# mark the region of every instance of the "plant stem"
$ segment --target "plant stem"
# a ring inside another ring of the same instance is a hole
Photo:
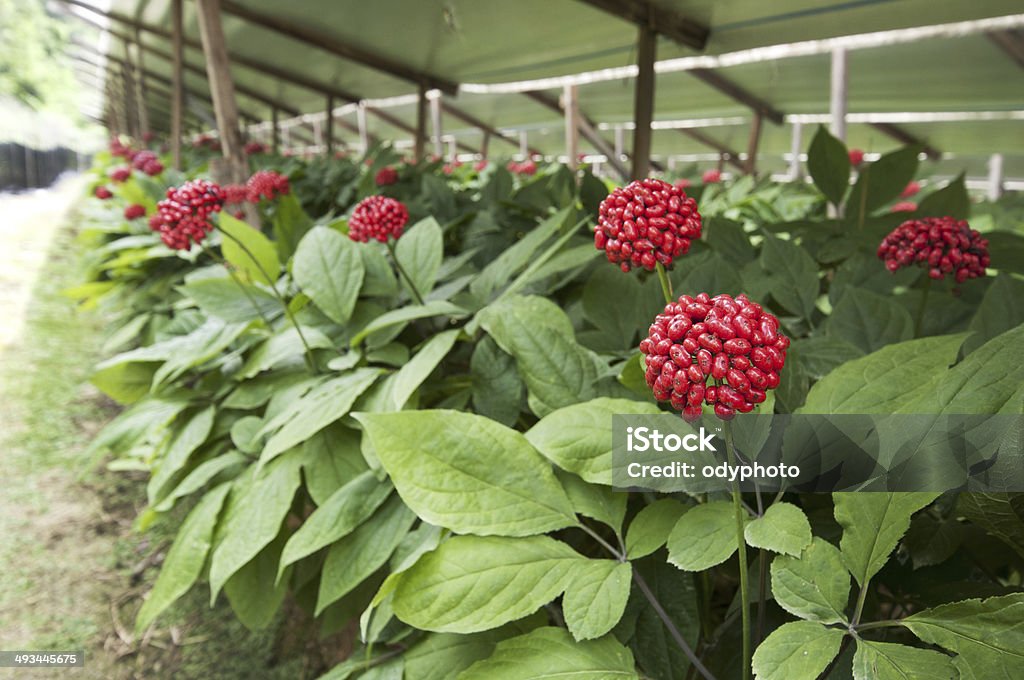
[[[627,560],[624,552],[621,552],[615,548],[601,537],[598,533],[582,522],[578,522],[577,526],[589,535],[619,561],[622,562],[626,562]]]
[[[756,644],[760,644],[763,639],[765,626],[766,610],[766,597],[767,577],[768,571],[767,567],[766,552],[764,549],[759,549],[758,553],[759,565],[758,581],[759,585],[759,596],[756,627]]]
[[[928,275],[924,288],[915,319],[914,332],[913,336],[916,340],[920,336],[926,309],[928,297],[932,284],[932,278]]]
[[[221,234],[233,240],[251,260],[259,271],[265,277],[272,292],[282,306],[285,314],[289,321],[295,329],[304,348],[307,366],[314,375],[318,372],[311,349],[299,325],[285,299],[276,288],[275,278],[270,275],[255,256],[244,243],[226,231],[220,230]]]
[[[901,620],[882,620],[880,621],[869,622],[864,624],[858,624],[855,629],[858,632],[874,629],[888,627],[892,627],[901,625]]]
[[[715,676],[706,668],[683,637],[675,624],[664,609],[638,571],[634,568],[632,572],[633,580],[664,624],[675,642],[684,653],[694,668],[707,680],[715,680]]]
[[[656,269],[664,296],[667,304],[675,302],[671,283],[667,271],[661,262],[656,262]]]
[[[244,284],[229,264],[218,255],[211,249],[207,247],[204,243],[200,242],[200,246],[214,261],[223,266],[231,278],[235,282],[246,297],[268,329],[272,329],[271,323]]]
[[[736,526],[736,536],[739,562],[743,650],[742,654],[743,672],[742,676],[744,680],[748,680],[750,676],[751,664],[751,639],[749,582],[746,547],[744,532],[744,513],[738,481],[734,479],[732,483],[732,496]],[[728,465],[735,466],[735,459],[733,439],[730,421],[723,421],[723,430],[726,446]]]
[[[868,591],[869,581],[864,583],[859,592],[854,614],[851,624],[851,628],[858,626],[861,618]]]
[[[413,297],[420,306],[424,305],[424,300],[410,277],[405,270],[398,259],[393,241],[389,239],[386,244],[398,271],[409,287]]]

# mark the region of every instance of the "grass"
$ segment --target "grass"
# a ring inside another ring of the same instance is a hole
[[[205,584],[189,593],[140,641],[131,634],[134,614],[155,579],[160,560],[181,517],[172,517],[141,534],[131,525],[144,503],[144,476],[98,470],[86,471],[83,452],[89,441],[117,409],[87,382],[104,338],[104,318],[97,313],[77,313],[59,291],[80,282],[72,230],[65,224],[58,231],[33,292],[21,337],[0,356],[0,461],[7,476],[0,488],[0,640],[0,650],[85,650],[86,667],[73,670],[33,670],[32,678],[293,678],[310,677],[311,659],[299,645],[282,643],[289,626],[282,615],[268,630],[253,634],[238,623],[223,599],[211,610]],[[13,669],[0,669],[0,678],[19,677]]]

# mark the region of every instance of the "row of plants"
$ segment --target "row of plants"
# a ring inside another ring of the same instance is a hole
[[[385,145],[358,159],[288,159],[253,149],[249,185],[225,188],[210,181],[200,147],[183,173],[124,161],[139,154],[125,145],[96,160],[96,185],[109,197],[89,204],[80,236],[92,277],[69,294],[120,316],[92,382],[125,408],[94,440],[90,455],[116,469],[147,470],[149,505],[138,519],[140,530],[188,512],[135,623],[141,634],[182,594],[206,582],[213,602],[223,594],[247,627],[269,626],[287,599],[316,619],[327,645],[345,637],[356,646],[325,678],[792,678],[1023,678],[1024,494],[892,493],[679,494],[625,493],[611,489],[611,415],[674,412],[728,421],[737,413],[1022,413],[1024,240],[1015,199],[982,207],[985,234],[967,226],[973,208],[961,177],[941,187],[919,176],[918,148],[899,149],[867,164],[821,129],[808,150],[812,184],[778,184],[752,178],[678,185],[653,179],[617,188],[585,169],[404,162]],[[913,209],[899,203],[914,180],[921,180]]]

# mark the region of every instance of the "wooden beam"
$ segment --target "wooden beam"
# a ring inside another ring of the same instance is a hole
[[[752,121],[747,153],[745,172],[749,175],[755,175],[756,171],[756,161],[762,125],[762,115],[756,112]]]
[[[989,39],[999,47],[1022,68],[1024,68],[1024,31],[1011,29],[1009,30],[990,32],[986,34]]]
[[[326,155],[329,159],[333,155],[334,145],[334,98],[329,95],[327,99],[325,133]]]
[[[434,150],[434,154],[441,158],[444,152],[443,148],[442,135],[443,134],[441,116],[441,105],[440,98],[436,97],[430,100],[430,111],[431,127]]]
[[[183,0],[172,0],[171,10],[172,16],[172,107],[171,142],[173,165],[176,170],[182,170],[181,148],[183,132],[184,89],[182,68],[183,60],[183,42],[184,38],[183,23]]]
[[[414,162],[420,162],[424,159],[427,121],[427,110],[428,104],[426,96],[426,86],[421,83],[418,87],[418,94],[416,116],[416,125],[413,132],[414,136]],[[382,112],[378,112],[378,116]]]
[[[567,160],[565,165],[572,170],[576,170],[579,151],[579,125],[578,88],[574,85],[567,85],[564,89],[562,104],[564,112],[565,138]]]
[[[275,155],[279,153],[280,145],[279,111],[278,107],[272,107],[272,139],[271,137],[272,144],[272,151]]]
[[[778,126],[784,123],[784,114],[766,101],[751,93],[732,81],[714,71],[702,68],[698,68],[686,72],[722,93],[743,104]]]
[[[609,158],[609,162],[622,179],[629,179],[629,171],[620,159],[616,158],[611,146],[598,131],[597,125],[580,109],[577,120],[581,135],[586,139],[601,153]],[[561,114],[562,110],[559,101],[540,91],[528,91],[521,94],[543,106]]]
[[[196,7],[200,32],[217,123],[222,152],[227,162],[227,168],[231,183],[244,183],[246,173],[246,161],[244,157],[234,85],[232,80],[221,19],[220,0],[197,0]]]
[[[713,149],[721,155],[720,162],[724,160],[740,170],[745,171],[745,166],[740,160],[737,152],[714,139],[695,129],[689,128],[679,128],[678,132],[693,139],[706,146]]]
[[[283,17],[266,14],[252,9],[232,0],[222,0],[223,11],[256,25],[331,53],[344,59],[356,62],[406,81],[426,87],[439,89],[449,94],[455,94],[458,86],[455,82],[411,67],[374,52],[355,46],[319,29],[293,22]]]
[[[486,136],[494,137],[503,141],[510,145],[519,147],[519,140],[502,132],[496,128],[470,114],[450,103],[442,99],[441,105],[444,112],[459,120],[467,124],[482,130]],[[524,155],[531,153],[542,155],[540,151],[530,147]]]
[[[634,84],[634,110],[633,159],[631,171],[631,179],[638,180],[646,178],[650,171],[650,156],[652,141],[652,123],[654,107],[655,80],[654,63],[656,59],[656,48],[657,34],[648,26],[640,26],[638,30],[637,45],[637,57],[638,75]]]
[[[647,0],[580,0],[584,3],[642,27],[656,27],[657,32],[678,43],[699,51],[705,48],[710,31],[708,27],[698,22],[680,15],[676,12]]]
[[[144,67],[144,56],[141,48],[140,31],[136,30],[133,36],[133,43],[135,47],[135,58],[134,62],[138,70],[135,81],[136,89],[137,103],[140,119],[140,128],[144,134],[150,131],[150,125],[147,108],[145,105],[146,95],[145,79],[141,76],[141,72]]]
[[[918,145],[922,147],[922,151],[930,158],[934,160],[941,158],[942,152],[937,149],[918,137],[908,132],[902,128],[894,124],[888,123],[876,123],[869,124],[874,128],[894,139],[908,145]]]

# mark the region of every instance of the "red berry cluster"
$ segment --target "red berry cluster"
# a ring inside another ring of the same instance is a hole
[[[154,152],[147,150],[143,150],[134,154],[132,158],[132,164],[134,168],[141,171],[150,176],[155,176],[163,173],[164,167]]]
[[[918,207],[916,203],[912,201],[902,201],[894,204],[890,209],[890,213],[905,212],[915,212]]]
[[[731,419],[737,412],[746,413],[766,399],[766,391],[779,385],[779,374],[785,363],[789,339],[780,333],[778,319],[742,294],[734,298],[724,294],[712,298],[704,292],[694,297],[682,295],[676,303],[669,303],[650,327],[649,336],[639,343],[646,360],[645,378],[657,400],[667,401],[689,421],[701,416],[703,402],[714,407],[715,414],[723,419]]]
[[[288,177],[271,170],[259,170],[248,179],[246,186],[248,194],[248,200],[253,203],[257,203],[262,199],[273,200],[279,196],[289,194],[290,188]]]
[[[519,162],[511,161],[508,163],[507,168],[511,173],[531,176],[537,172],[537,164],[532,160],[527,160],[520,163]]]
[[[857,167],[863,163],[864,159],[864,151],[859,149],[850,149],[848,152],[849,161],[852,166]]]
[[[442,172],[446,175],[452,175],[457,169],[463,165],[463,163],[457,160],[443,165]]]
[[[104,200],[110,199],[113,195],[111,191],[107,187],[103,186],[99,186],[95,188],[94,193],[95,197],[99,199]]]
[[[222,187],[224,194],[226,204],[240,204],[248,201],[249,194],[248,187],[243,184],[229,184]]]
[[[129,204],[124,211],[124,216],[126,220],[133,220],[145,216],[146,212],[145,207],[139,204]]]
[[[261,154],[266,152],[266,147],[262,143],[255,141],[250,141],[244,145],[243,152],[247,155],[252,155]]]
[[[702,176],[702,182],[705,184],[713,184],[721,182],[721,172],[716,169],[712,169],[704,172]]]
[[[486,159],[482,159],[474,164],[473,168],[475,172],[479,173],[485,170],[488,166],[488,162]]]
[[[167,190],[167,198],[157,203],[157,210],[160,217],[158,229],[165,244],[172,249],[185,250],[190,249],[192,241],[200,243],[213,228],[210,218],[212,214],[221,210],[225,199],[223,190],[219,185],[206,180],[192,180],[177,188],[172,187]]]
[[[614,190],[600,205],[598,224],[595,234],[595,247],[604,250],[609,261],[618,264],[625,273],[635,266],[641,266],[651,272],[659,262],[668,267],[676,257],[688,252],[691,240],[700,238],[702,225],[695,200],[687,196],[684,190],[658,179],[644,179]]]
[[[115,157],[121,157],[126,159],[130,159],[133,150],[128,146],[122,143],[119,138],[115,137],[110,140],[109,148],[111,155]]]
[[[692,187],[692,181],[687,178],[679,178],[674,182],[674,186],[681,189],[686,189]]]
[[[919,183],[915,181],[910,181],[902,191],[900,195],[901,198],[910,198],[919,193],[921,187]]]
[[[126,182],[131,176],[131,167],[119,167],[110,172],[110,179],[116,183]]]
[[[386,242],[389,237],[396,239],[400,237],[409,217],[408,211],[405,205],[394,199],[387,197],[376,195],[365,198],[355,207],[349,220],[349,236],[353,241],[366,242],[373,238],[381,242]]]
[[[378,187],[389,186],[398,182],[398,173],[394,168],[387,166],[382,168],[376,173],[375,182]]]
[[[963,283],[966,279],[984,276],[986,268],[989,264],[988,242],[977,231],[970,228],[967,222],[948,217],[907,220],[884,238],[877,251],[878,257],[884,261],[891,272],[914,264],[928,268],[928,274],[933,279],[941,279],[952,272],[957,283]]]

